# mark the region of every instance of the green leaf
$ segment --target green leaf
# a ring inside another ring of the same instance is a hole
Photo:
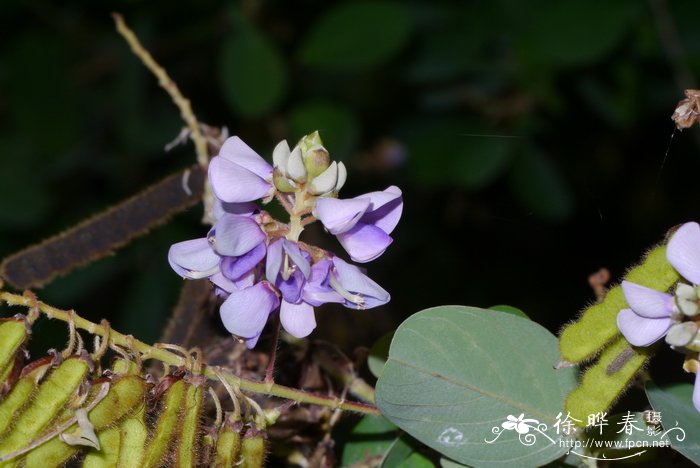
[[[565,395],[575,386],[577,370],[573,368],[555,370],[553,366],[559,361],[557,339],[548,331],[534,322],[509,314],[495,314],[491,311],[470,307],[446,306],[424,310],[408,318],[397,330],[391,345],[389,356],[377,385],[376,401],[383,415],[420,441],[457,462],[481,466],[535,466],[554,460],[567,450],[556,440],[565,436],[556,434],[553,425],[564,406]],[[524,413],[524,418],[530,418],[548,426],[539,433],[536,423],[530,432],[536,439],[532,446],[523,445],[514,430],[501,430],[501,424],[510,415],[517,417]],[[497,443],[486,443],[494,439]]]
[[[382,464],[382,467],[389,468],[395,467],[410,468],[433,468],[435,465],[424,455],[417,450],[418,443],[408,435],[404,434],[398,438],[392,446]]]
[[[223,43],[219,59],[219,78],[221,90],[227,103],[236,114],[248,118],[258,117],[265,114],[275,107],[284,95],[287,83],[287,74],[283,63],[277,51],[267,38],[254,29],[252,25],[243,23],[238,26],[236,31]]]
[[[645,389],[649,400],[654,410],[661,413],[663,427],[667,432],[673,448],[695,463],[700,464],[700,423],[700,414],[692,404],[693,384],[678,384],[660,387],[648,380]],[[685,431],[685,438],[679,441],[680,432],[675,426]]]
[[[387,453],[394,443],[397,437],[397,427],[386,419],[382,417],[372,416],[365,416],[353,429],[347,438],[342,452],[341,463],[342,467],[360,463],[366,463],[371,459],[378,457],[382,457]]]
[[[452,184],[475,190],[483,188],[493,182],[507,166],[510,159],[510,143],[505,139],[471,135],[489,132],[468,123],[452,120],[446,120],[415,128],[408,128],[406,137],[411,156],[408,160],[410,173],[418,183],[430,186],[442,186]]]
[[[600,59],[613,50],[622,40],[634,16],[633,3],[625,1],[609,2],[601,0],[564,0],[557,2],[542,2],[535,6],[529,15],[532,19],[517,43],[522,60],[535,66],[548,66],[561,67],[586,65]]]
[[[289,115],[289,122],[292,134],[295,138],[299,138],[318,129],[325,147],[329,150],[332,160],[346,160],[356,147],[360,132],[360,126],[354,114],[344,107],[321,101],[306,102],[294,108]]]
[[[507,305],[496,305],[489,307],[489,309],[498,311],[515,315],[524,318],[529,319],[529,317],[521,310],[515,307]]]
[[[555,221],[565,220],[573,213],[573,201],[567,184],[551,161],[535,150],[525,148],[516,157],[512,167],[511,182],[513,189],[522,203],[536,214],[544,218]]]
[[[387,359],[391,342],[395,332],[391,332],[386,334],[374,343],[369,352],[367,363],[370,371],[376,378],[380,377],[384,366]]]
[[[400,3],[391,1],[362,1],[342,3],[327,11],[312,28],[301,47],[301,59],[309,65],[332,70],[356,70],[368,68],[379,64],[394,55],[403,48],[409,38],[411,25],[408,15]]]

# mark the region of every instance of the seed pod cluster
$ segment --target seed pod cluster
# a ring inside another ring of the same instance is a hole
[[[135,361],[124,358],[114,359],[110,368],[101,373],[99,362],[85,350],[63,353],[53,351],[47,356],[25,363],[26,347],[32,329],[24,316],[18,316],[0,320],[0,457],[0,467],[59,467],[64,465],[90,467],[181,467],[208,466],[227,467],[242,466],[250,468],[263,466],[266,448],[266,436],[264,424],[243,421],[240,415],[227,417],[221,425],[205,424],[207,379],[195,372],[180,368],[156,381]]]

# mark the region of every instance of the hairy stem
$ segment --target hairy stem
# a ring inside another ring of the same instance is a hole
[[[144,359],[154,359],[163,363],[179,367],[185,365],[187,359],[165,349],[155,347],[109,328],[92,322],[79,316],[73,311],[62,310],[40,302],[36,302],[28,297],[0,290],[0,300],[12,306],[20,306],[28,308],[36,307],[49,318],[63,321],[68,323],[73,322],[76,328],[84,330],[94,335],[98,335],[109,339],[109,343],[137,351],[142,354]],[[360,413],[376,415],[380,414],[376,406],[357,402],[347,401],[341,398],[316,394],[285,386],[241,378],[224,369],[220,369],[217,376],[216,369],[205,366],[202,370],[202,375],[213,380],[218,380],[220,375],[235,388],[252,393],[264,394],[292,400],[298,403],[311,404]]]

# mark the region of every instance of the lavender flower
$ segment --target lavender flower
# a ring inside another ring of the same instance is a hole
[[[350,199],[319,198],[316,203],[314,214],[323,224],[330,233],[336,235],[343,248],[350,254],[352,260],[362,263],[368,262],[380,256],[393,241],[389,235],[397,225],[401,215],[403,207],[402,192],[397,186],[391,186],[380,192],[373,192]]]
[[[655,290],[623,280],[622,289],[630,308],[621,310],[617,317],[617,325],[623,335],[634,346],[649,346],[664,337],[666,342],[673,348],[685,353],[698,353],[700,349],[700,337],[696,320],[699,313],[700,294],[700,224],[693,222],[682,225],[668,242],[666,253],[667,260],[685,279],[690,281],[692,285],[681,283],[677,285],[673,295]],[[696,369],[691,369],[697,374],[693,394],[693,402],[696,409],[700,411],[700,376]]]
[[[281,324],[290,335],[299,338],[307,337],[316,327],[315,308],[327,303],[337,303],[349,308],[367,309],[388,303],[390,295],[361,270],[324,250],[298,241],[305,225],[316,220],[312,213],[316,214],[356,261],[366,262],[380,255],[392,241],[389,235],[397,225],[402,209],[401,191],[393,186],[381,192],[373,192],[351,200],[336,200],[337,194],[347,179],[345,165],[331,160],[317,132],[305,137],[291,150],[285,140],[277,145],[273,153],[274,169],[237,137],[228,138],[219,155],[211,160],[209,176],[216,199],[213,208],[215,223],[206,238],[181,242],[172,246],[168,256],[171,267],[185,279],[208,278],[216,287],[216,292],[224,301],[220,309],[222,321],[227,330],[245,341],[248,347],[255,346],[270,315],[279,309]],[[290,216],[288,225],[273,219],[251,201],[261,199],[263,204],[270,202],[276,196]]]

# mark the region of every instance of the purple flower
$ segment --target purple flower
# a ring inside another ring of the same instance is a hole
[[[279,307],[280,303],[276,293],[269,283],[264,280],[246,288],[232,291],[220,308],[220,316],[225,327],[230,333],[244,339],[248,348],[253,348],[258,340],[270,314]]]
[[[622,285],[624,295],[631,308],[621,310],[617,317],[617,325],[621,332],[630,343],[635,346],[648,346],[664,337],[674,322],[671,318],[674,311],[674,296],[623,280]]]
[[[372,192],[352,199],[320,198],[315,203],[314,214],[323,224],[330,233],[336,235],[343,248],[350,254],[352,260],[362,263],[368,262],[380,256],[393,241],[389,235],[397,225],[403,209],[402,191],[396,186],[391,186],[380,192]]]
[[[678,283],[673,295],[658,291],[623,280],[622,289],[630,308],[621,310],[617,317],[617,325],[624,337],[634,346],[649,346],[663,337],[672,347],[693,352],[700,352],[700,343],[697,324],[695,318],[700,311],[698,307],[700,296],[700,225],[694,222],[682,225],[673,235],[667,244],[666,257],[669,263],[686,279],[694,285]],[[693,397],[695,409],[700,410],[700,372],[696,376]]]
[[[221,148],[219,155],[211,160],[209,168],[209,179],[215,195],[223,202],[229,203],[236,202],[248,202],[272,196],[275,190],[272,184],[272,167],[238,137],[234,136],[226,140]]]
[[[343,306],[356,309],[367,309],[386,304],[390,299],[390,294],[375,282],[364,274],[360,268],[350,264],[337,257],[332,257],[333,268],[329,269],[329,276],[328,274],[329,285],[339,294],[343,297]]]

